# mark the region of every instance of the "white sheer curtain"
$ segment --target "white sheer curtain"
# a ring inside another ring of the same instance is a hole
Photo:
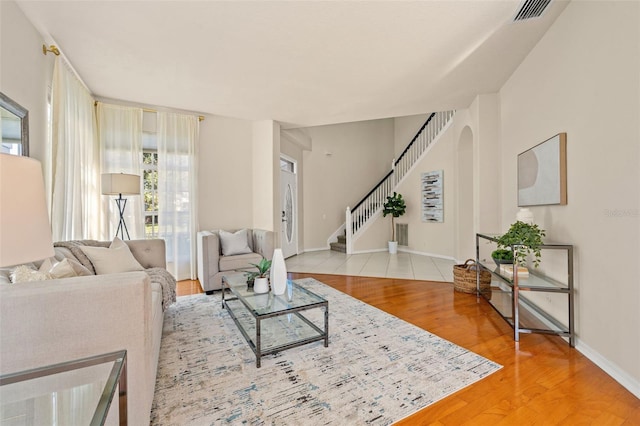
[[[197,178],[196,155],[199,127],[198,118],[195,116],[158,112],[157,116],[158,156],[158,194],[159,216],[159,237],[165,239],[167,252],[167,268],[178,280],[187,279],[196,279],[196,246],[197,218]]]
[[[143,110],[139,108],[106,104],[99,102],[97,108],[98,130],[100,146],[102,173],[125,173],[141,176],[142,148],[142,130]],[[127,200],[124,218],[131,239],[144,239],[143,195],[123,195]],[[113,196],[102,195],[101,212],[103,216],[103,233],[100,239],[112,239],[115,235],[119,220],[119,212]]]
[[[97,239],[101,238],[100,205],[100,180],[99,151],[97,142],[94,101],[90,93],[74,74],[63,59],[56,57],[54,68],[52,91],[52,135],[51,158],[51,211],[52,233],[54,241],[81,239]]]

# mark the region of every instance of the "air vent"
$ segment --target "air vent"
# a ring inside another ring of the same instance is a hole
[[[396,224],[396,236],[398,244],[398,245],[403,246],[408,246],[408,224]]]
[[[514,21],[520,21],[540,17],[544,12],[548,6],[551,2],[551,0],[524,0],[521,7],[518,12],[514,18]]]

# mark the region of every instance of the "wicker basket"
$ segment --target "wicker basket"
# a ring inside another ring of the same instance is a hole
[[[473,259],[468,259],[464,264],[454,265],[453,269],[454,281],[454,290],[460,292],[477,294],[477,287],[476,283],[477,279],[476,272],[477,268],[479,267]],[[488,270],[482,269],[480,275],[480,291],[483,292],[487,291],[490,287],[491,281],[491,274]]]

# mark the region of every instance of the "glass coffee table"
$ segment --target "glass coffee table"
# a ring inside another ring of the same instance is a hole
[[[231,274],[222,277],[222,307],[227,310],[256,356],[256,367],[260,368],[262,356],[275,353],[295,347],[318,341],[324,340],[324,347],[328,347],[328,320],[329,316],[328,301],[304,288],[292,281],[288,281],[287,290],[283,295],[276,296],[272,292],[266,293],[255,293],[247,287],[245,274]],[[227,297],[225,289],[230,291],[232,297]]]

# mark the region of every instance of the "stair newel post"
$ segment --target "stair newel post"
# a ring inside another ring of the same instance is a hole
[[[351,255],[352,251],[352,236],[353,232],[352,217],[351,211],[349,206],[347,206],[345,214],[345,223],[346,245],[346,253]]]
[[[393,183],[392,187],[395,187],[397,184],[397,179],[395,171],[396,166],[396,162],[395,157],[392,161],[392,165],[391,165],[393,177],[391,180]]]

